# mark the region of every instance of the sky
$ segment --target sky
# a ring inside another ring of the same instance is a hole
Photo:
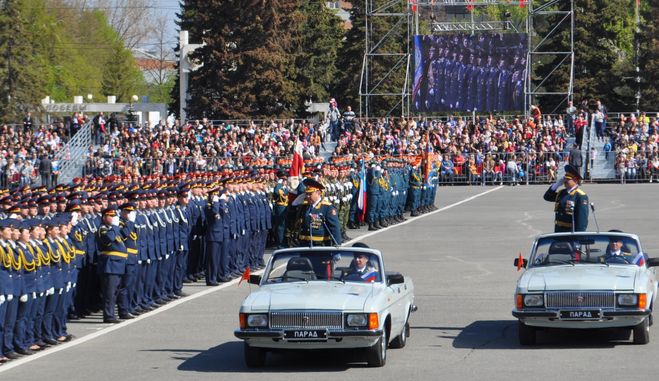
[[[155,0],[156,5],[157,9],[156,10],[158,13],[167,17],[168,33],[168,37],[167,41],[170,42],[171,40],[171,45],[175,46],[178,40],[178,36],[177,27],[175,23],[176,19],[176,14],[180,9],[179,0]]]

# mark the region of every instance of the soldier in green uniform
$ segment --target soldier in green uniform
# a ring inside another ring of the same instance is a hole
[[[584,191],[579,188],[579,183],[582,179],[577,168],[569,164],[565,166],[565,176],[552,185],[544,194],[544,200],[555,203],[555,232],[573,232],[586,231],[588,226],[589,206],[589,202],[588,197]],[[558,188],[562,185],[566,186],[559,191]]]

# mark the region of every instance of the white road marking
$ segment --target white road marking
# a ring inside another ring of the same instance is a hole
[[[488,190],[454,203],[438,209],[434,211],[423,214],[417,217],[408,218],[406,221],[393,225],[387,227],[379,230],[370,232],[361,236],[346,242],[347,243],[357,242],[377,234],[384,232],[393,228],[397,227],[417,221],[419,219],[450,209],[454,207],[473,200],[477,198],[498,190],[504,187],[503,186],[499,186]]]
[[[141,315],[133,319],[109,326],[106,328],[99,322],[98,331],[89,334],[66,343],[51,347],[41,352],[6,363],[0,367],[0,373],[44,357],[82,344],[140,321],[171,309],[184,303],[207,295],[239,283],[239,278],[218,286],[210,288],[172,302],[153,311]],[[406,221],[375,231],[370,232],[346,242],[347,243],[356,242],[399,226],[411,223],[417,220],[452,208],[503,188],[503,186],[498,186],[465,199],[419,216],[410,218]],[[253,273],[258,274],[263,272],[262,270]]]

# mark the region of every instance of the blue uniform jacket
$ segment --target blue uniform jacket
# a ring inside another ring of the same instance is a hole
[[[97,238],[99,257],[98,262],[99,270],[105,274],[124,274],[128,254],[120,232],[119,227],[115,226],[101,225],[98,232],[98,240]]]

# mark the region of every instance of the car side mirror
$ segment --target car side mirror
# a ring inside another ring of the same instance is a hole
[[[648,258],[648,260],[646,262],[647,267],[655,267],[659,266],[659,258]]]
[[[519,260],[520,260],[519,258],[515,258],[514,261],[514,267],[521,268],[519,267],[525,268],[527,267],[528,261],[527,259],[522,259],[522,262],[520,266]]]
[[[404,277],[402,274],[398,273],[393,273],[391,274],[387,274],[386,278],[387,280],[387,284],[390,285],[398,284],[402,284],[405,282]]]
[[[251,284],[259,285],[262,279],[262,276],[260,275],[250,275],[249,280],[248,282]]]

